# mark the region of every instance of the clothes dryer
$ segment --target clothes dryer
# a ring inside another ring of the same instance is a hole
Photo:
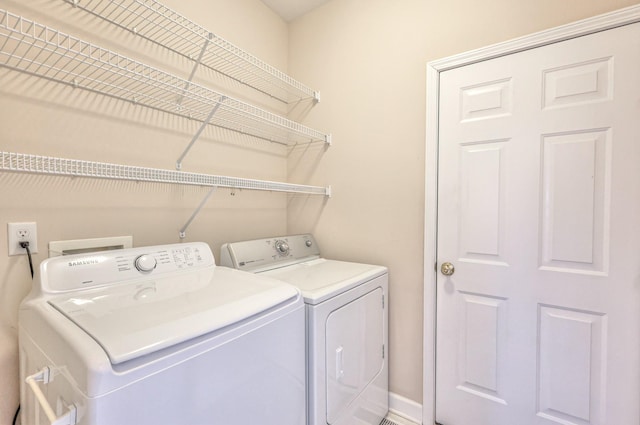
[[[312,235],[306,234],[224,244],[221,249],[221,264],[281,280],[294,285],[302,291],[306,307],[307,331],[307,397],[308,425],[378,425],[388,412],[388,315],[387,310],[388,270],[381,266],[339,261],[322,258],[317,244]]]
[[[40,277],[19,310],[19,335],[22,424],[144,425],[267,424],[299,425],[305,421],[305,324],[303,299],[296,288],[271,278],[216,266],[210,248],[205,243],[184,243],[51,258],[40,264]]]

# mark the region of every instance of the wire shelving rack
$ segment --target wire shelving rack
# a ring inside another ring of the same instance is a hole
[[[202,125],[176,164],[178,170],[185,155],[208,124],[274,143],[290,146],[301,143],[322,142],[331,145],[331,136],[192,82],[197,67],[202,64],[252,88],[284,102],[293,95],[300,99],[311,97],[319,102],[319,94],[173,11],[153,0],[82,0],[64,0],[106,20],[191,59],[198,53],[192,73],[187,80],[4,10],[0,8],[0,68],[6,68],[168,113],[199,121]],[[314,195],[331,196],[331,188],[170,170],[83,160],[0,151],[0,171],[22,173],[200,186],[209,187],[210,191],[180,231],[180,237],[184,239],[186,229],[218,187]]]
[[[143,182],[152,182],[185,185],[230,188],[329,196],[331,195],[331,188],[233,177],[204,174],[118,164],[19,153],[0,151],[0,170],[8,172],[52,175],[72,177],[82,177]]]
[[[278,100],[287,103],[311,98],[319,102],[319,92],[312,89],[182,15],[154,0],[63,0],[76,7],[84,10],[119,27],[132,32],[195,62]]]
[[[291,146],[299,143],[320,142],[331,143],[329,135],[176,76],[30,20],[0,9],[0,66],[9,68],[58,82],[189,118],[271,142]]]

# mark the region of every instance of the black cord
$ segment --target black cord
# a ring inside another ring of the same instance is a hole
[[[17,423],[17,419],[20,412],[20,405],[19,405],[14,416],[13,420],[12,425],[16,425]]]
[[[20,242],[20,246],[26,250],[28,257],[30,269],[31,276],[33,280],[34,274],[33,263],[31,253],[29,247],[29,242]],[[17,425],[17,420],[19,416],[21,408],[20,404],[18,407],[15,413],[12,423],[12,425]]]
[[[29,242],[20,242],[20,246],[26,250],[28,257],[31,275],[31,276],[33,280],[34,274],[33,264],[31,254],[29,247]]]

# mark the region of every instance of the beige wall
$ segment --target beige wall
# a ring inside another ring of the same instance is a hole
[[[218,191],[191,226],[186,240],[205,240],[217,252],[222,242],[296,232],[314,232],[324,253],[330,257],[388,265],[391,275],[391,391],[421,402],[423,204],[424,200],[425,62],[636,3],[636,0],[490,0],[481,3],[470,0],[335,0],[287,26],[257,0],[162,0],[168,5],[268,62],[322,92],[322,103],[312,108],[309,103],[291,106],[291,117],[333,134],[335,144],[327,150],[317,144],[288,151],[249,141],[229,140],[210,128],[185,161],[184,170],[274,180],[333,186],[335,195],[329,201],[319,197],[289,197],[268,193]],[[38,221],[40,251],[35,257],[36,264],[46,258],[47,241],[126,234],[134,235],[134,245],[178,242],[177,231],[207,192],[200,188],[0,173],[0,425],[9,424],[17,404],[17,309],[30,287],[26,257],[7,257],[5,222]],[[0,149],[172,169],[174,162],[199,125],[193,123],[0,68]],[[73,11],[67,3],[48,0],[1,0],[0,7],[49,24],[179,74],[188,75],[190,67],[166,53]],[[222,85],[233,94],[284,112],[283,108],[205,72],[198,75],[210,85]]]
[[[0,174],[0,425],[10,424],[18,402],[17,316],[19,303],[31,287],[27,257],[7,257],[6,222],[37,221],[39,252],[34,258],[36,265],[46,258],[48,241],[116,235],[132,235],[136,246],[179,242],[178,231],[209,190],[203,188],[141,183],[4,173]],[[26,75],[0,68],[0,150],[173,169],[176,160],[199,127],[197,123]],[[258,0],[162,0],[167,5],[273,65],[285,70],[287,65],[287,25]],[[219,189],[187,231],[187,240],[202,240],[209,243],[217,257],[220,244],[232,240],[263,237],[286,233],[286,195],[238,190],[233,197],[230,191]],[[104,46],[187,78],[192,67],[164,51],[73,9],[67,2],[47,0],[11,1],[1,0],[0,7]],[[246,139],[227,138],[209,127],[184,161],[185,171],[282,181],[286,180],[286,149]],[[273,104],[264,97],[229,84],[208,72],[198,71],[198,78],[211,86],[286,114],[286,107]]]
[[[324,205],[304,200],[290,204],[288,222],[290,232],[313,230],[326,256],[387,265],[390,270],[390,391],[422,403],[422,331],[425,120],[426,62],[638,3],[634,0],[491,0],[480,2],[473,0],[334,0],[290,24],[289,73],[321,90],[322,103],[312,111],[295,107],[293,117],[304,117],[308,125],[329,129],[333,133],[334,145],[326,153],[317,149],[295,152],[289,163],[291,179],[307,179],[310,184],[334,184],[334,197]]]

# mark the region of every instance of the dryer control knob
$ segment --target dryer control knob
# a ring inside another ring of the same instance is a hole
[[[275,243],[275,247],[279,254],[283,255],[287,255],[289,252],[289,246],[287,242],[283,240],[277,240]]]
[[[137,270],[141,272],[150,272],[156,268],[157,264],[157,260],[152,256],[147,254],[139,255],[135,260],[134,264]]]

